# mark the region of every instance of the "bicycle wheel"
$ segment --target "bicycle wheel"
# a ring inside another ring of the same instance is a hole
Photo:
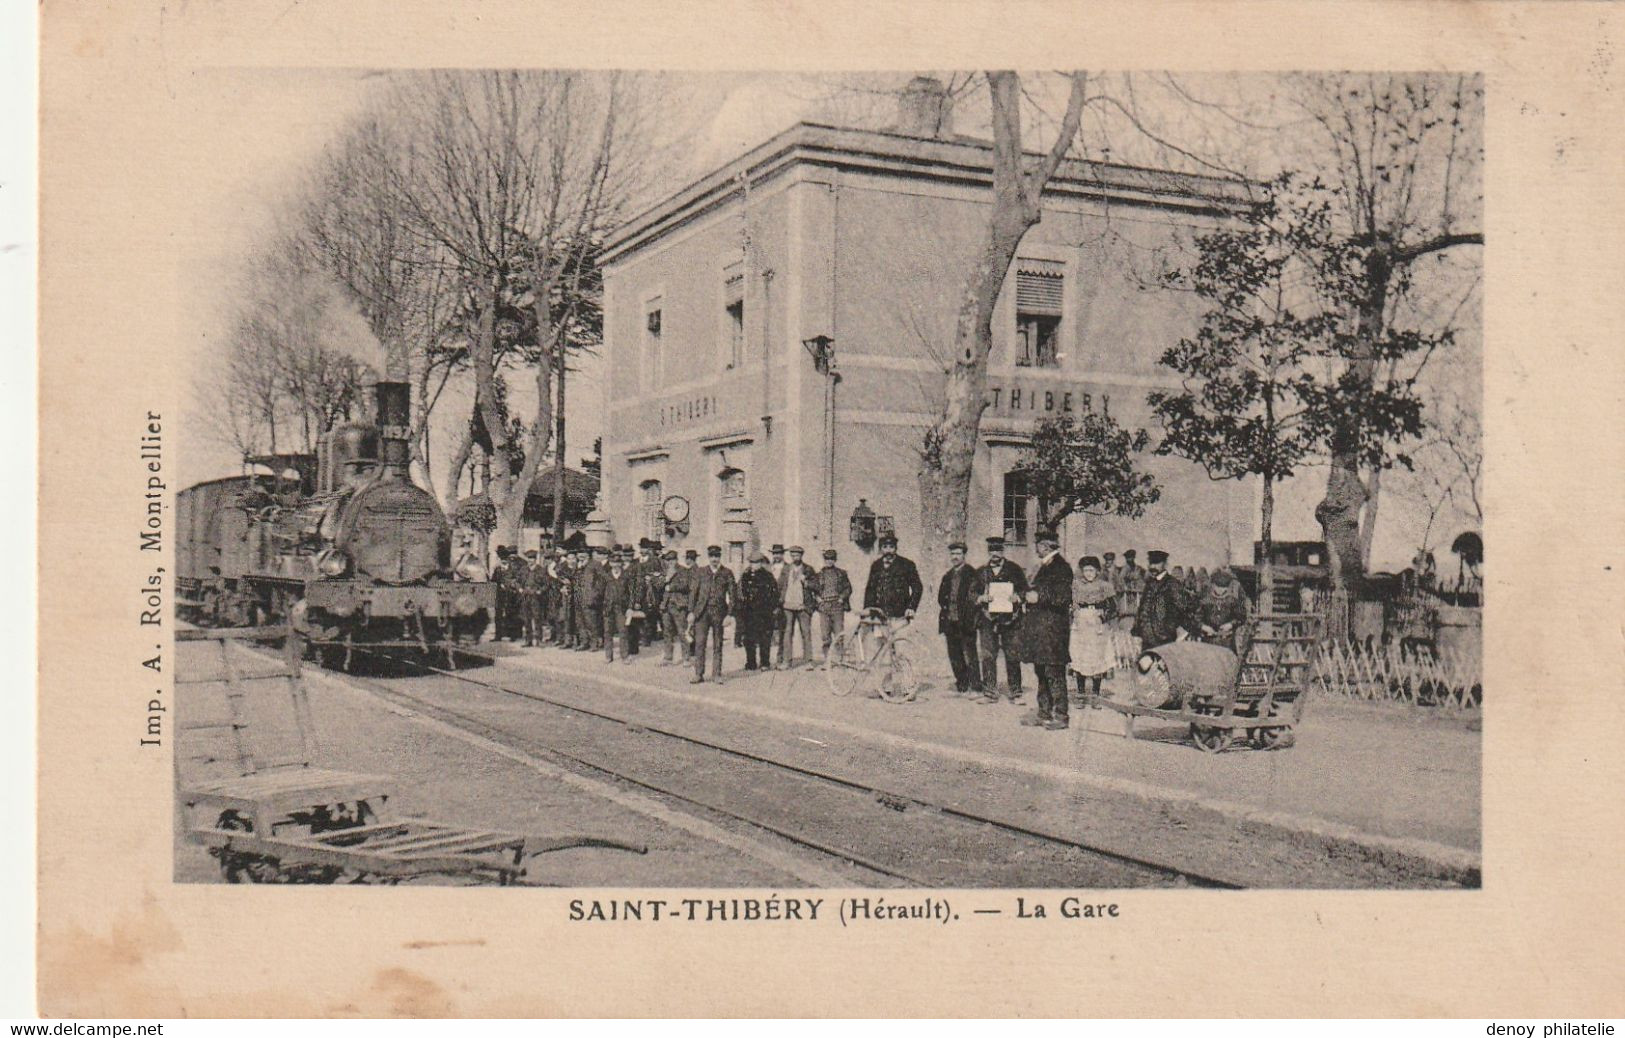
[[[855,691],[862,676],[862,671],[852,661],[852,645],[848,636],[843,633],[832,641],[829,657],[825,662],[822,669],[829,692],[838,697],[848,697]]]
[[[915,700],[918,688],[912,661],[900,646],[894,646],[889,663],[877,661],[879,676],[878,688],[881,698],[887,702],[898,703],[911,702]]]

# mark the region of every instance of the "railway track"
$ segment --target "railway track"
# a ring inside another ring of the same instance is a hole
[[[334,676],[464,732],[680,803],[691,809],[776,836],[801,848],[851,864],[902,885],[925,887],[1181,887],[1240,888],[1241,883],[1097,846],[1077,837],[1043,830],[817,768],[800,765],[494,681],[373,650],[367,654],[425,676],[422,680],[464,684],[546,709],[525,719],[524,733],[449,705],[397,680],[386,682],[348,674]]]

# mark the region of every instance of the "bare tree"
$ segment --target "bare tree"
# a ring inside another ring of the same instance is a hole
[[[471,73],[439,72],[403,79],[389,105],[402,118],[405,161],[393,168],[392,190],[422,244],[443,250],[463,282],[468,319],[468,360],[474,376],[474,408],[491,441],[491,476],[485,488],[498,512],[497,536],[504,541],[515,539],[527,492],[554,431],[553,376],[574,329],[579,327],[594,269],[590,259],[624,196],[622,146],[627,89],[619,76],[578,73],[505,71]],[[509,443],[509,426],[499,413],[496,379],[500,365],[510,358],[533,369],[537,407],[525,444]],[[453,500],[465,460],[476,450],[472,427],[453,452],[453,468],[445,476]],[[510,310],[511,306],[529,310],[528,332]]]
[[[332,426],[355,415],[363,382],[375,369],[376,346],[330,282],[297,262],[298,251],[285,239],[276,239],[250,260],[241,282],[232,334],[196,389],[216,427],[217,437],[247,455],[294,450],[309,453]]]
[[[1023,149],[1022,79],[1014,70],[984,72],[993,133],[993,202],[983,247],[968,261],[953,334],[954,348],[947,369],[938,415],[923,436],[919,485],[925,543],[944,544],[964,537],[972,470],[986,398],[987,366],[993,343],[991,326],[995,306],[1022,238],[1042,218],[1042,193],[1078,134],[1086,99],[1087,78],[1084,72],[1071,72],[1067,105],[1053,143],[1046,153],[1030,157]]]

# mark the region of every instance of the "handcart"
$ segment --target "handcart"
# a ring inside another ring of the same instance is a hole
[[[1125,701],[1092,692],[1086,702],[1127,715],[1126,734],[1133,739],[1135,718],[1149,717],[1189,724],[1190,739],[1200,750],[1217,753],[1231,747],[1239,732],[1258,749],[1276,749],[1293,745],[1293,728],[1300,723],[1307,702],[1321,620],[1317,614],[1262,614],[1256,618],[1241,638],[1244,658],[1227,647],[1192,641],[1175,642],[1143,650],[1130,670],[1130,699]]]
[[[192,778],[177,783],[189,839],[208,848],[228,883],[397,883],[430,877],[457,882],[514,885],[524,882],[527,860],[535,855],[575,847],[601,847],[645,854],[644,846],[591,835],[525,835],[394,814],[389,807],[398,785],[390,776],[334,770],[312,765],[319,753],[309,700],[301,677],[299,636],[287,627],[178,630],[177,642],[212,644],[218,649],[219,673],[180,679],[176,684],[222,688],[228,716],[182,721],[181,731],[219,730],[228,733],[237,774],[213,779]],[[289,759],[262,759],[249,735],[251,689],[263,689],[280,684],[291,710],[297,749]],[[233,642],[284,640],[281,663],[234,646]],[[194,668],[204,661],[195,658],[187,662]]]

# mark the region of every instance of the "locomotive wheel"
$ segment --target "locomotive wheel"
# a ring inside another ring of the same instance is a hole
[[[1234,739],[1234,730],[1230,728],[1192,723],[1190,727],[1190,737],[1199,750],[1210,753],[1221,753],[1230,746]]]
[[[1283,725],[1257,728],[1252,731],[1253,741],[1257,749],[1268,750],[1291,746],[1295,741],[1291,725]]]

